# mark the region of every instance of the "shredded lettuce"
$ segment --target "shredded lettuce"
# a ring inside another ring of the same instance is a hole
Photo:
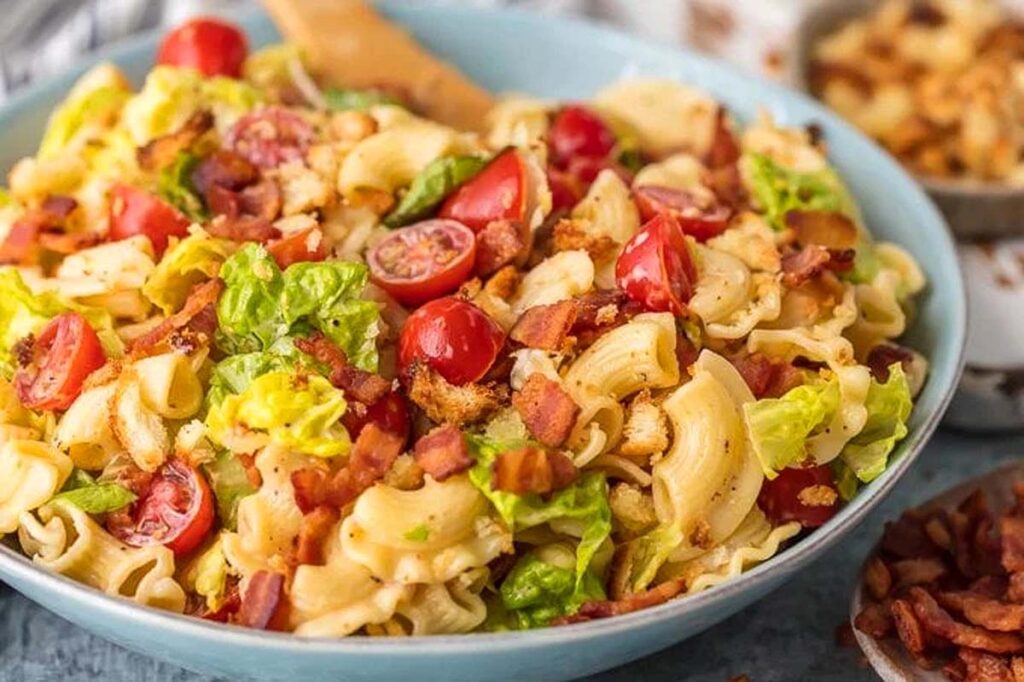
[[[777,476],[777,472],[787,467],[799,464],[806,458],[806,439],[829,421],[839,407],[841,399],[838,379],[833,377],[830,381],[819,380],[796,387],[778,399],[764,399],[744,405],[745,420],[752,444],[767,477],[771,480]]]
[[[555,545],[532,551],[524,555],[518,560],[500,586],[500,594],[504,607],[515,619],[514,624],[517,629],[528,629],[547,626],[556,618],[575,613],[584,602],[606,599],[606,595],[600,579],[589,568],[584,574],[582,580],[577,580],[573,555],[569,548],[559,545]]]
[[[190,177],[200,161],[200,157],[190,152],[180,152],[172,164],[158,173],[156,181],[156,188],[157,194],[169,203],[177,208],[186,216],[193,221],[200,222],[206,219],[209,215]]]
[[[413,180],[397,207],[385,217],[384,224],[392,228],[400,227],[425,218],[450,194],[457,188],[481,172],[489,161],[479,156],[463,155],[461,156],[443,156],[429,163]]]
[[[271,442],[305,454],[325,458],[347,453],[351,444],[346,430],[340,421],[347,407],[342,391],[333,387],[327,379],[315,374],[294,373],[282,371],[272,371],[257,377],[239,394],[226,396],[222,401],[211,408],[205,420],[210,438],[221,444],[227,443],[238,430],[265,433]]]
[[[889,456],[896,444],[906,436],[908,431],[906,424],[912,409],[912,400],[908,382],[900,364],[895,362],[889,369],[889,377],[885,384],[872,380],[865,403],[868,414],[865,426],[843,449],[841,458],[860,481],[867,483],[878,477],[886,468]]]
[[[633,591],[638,592],[645,590],[655,578],[659,569],[666,562],[673,551],[680,545],[684,538],[680,529],[673,525],[662,525],[633,541],[632,552],[632,565],[630,573],[630,584]]]
[[[143,286],[142,292],[154,305],[162,309],[165,315],[169,315],[178,310],[183,306],[193,286],[201,282],[216,276],[221,266],[233,252],[234,246],[232,242],[211,236],[199,228],[194,228],[190,235],[173,246],[166,252]]]
[[[368,271],[364,264],[351,262],[295,263],[283,273],[262,246],[250,242],[225,262],[220,274],[227,286],[218,303],[218,317],[221,335],[217,343],[228,353],[267,351],[278,340],[288,335],[318,329],[344,350],[350,362],[364,370],[375,371],[377,364],[376,337],[379,331],[379,310],[376,303],[359,298],[366,286]]]
[[[396,98],[381,90],[369,89],[344,89],[330,88],[323,91],[323,95],[328,107],[335,111],[365,111],[375,106],[382,105],[393,105],[402,106],[402,102]]]
[[[237,529],[237,508],[239,500],[257,491],[249,479],[244,467],[236,455],[228,451],[224,450],[219,452],[214,460],[204,464],[203,468],[210,482],[217,505],[217,514],[223,528],[232,531]]]
[[[54,496],[53,500],[64,500],[78,507],[87,513],[94,514],[106,513],[120,509],[135,501],[138,497],[125,487],[113,482],[98,482],[85,471],[76,469],[65,483],[61,492]]]

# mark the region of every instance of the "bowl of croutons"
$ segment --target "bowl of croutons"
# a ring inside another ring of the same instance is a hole
[[[1024,234],[1024,19],[996,0],[824,0],[806,15],[797,34],[792,79],[882,145],[917,177],[945,215],[956,235],[972,239]]]

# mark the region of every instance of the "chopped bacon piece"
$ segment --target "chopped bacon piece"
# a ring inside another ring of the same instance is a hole
[[[891,564],[891,568],[896,577],[897,586],[901,587],[933,583],[948,572],[943,562],[936,558],[915,558],[896,561]]]
[[[857,615],[854,620],[854,626],[859,630],[877,639],[881,639],[888,636],[893,630],[894,624],[890,611],[882,603],[869,603]]]
[[[463,434],[459,428],[451,425],[443,425],[433,429],[416,442],[414,450],[415,461],[421,466],[423,470],[437,481],[441,481],[467,470],[472,466],[474,461],[471,456]]]
[[[69,233],[65,231],[65,221],[78,205],[75,199],[62,195],[51,195],[44,199],[39,208],[27,211],[14,222],[0,247],[0,264],[35,265],[39,263],[43,249],[65,255],[100,242],[100,236],[95,234]]]
[[[190,148],[201,136],[212,128],[214,124],[214,118],[211,112],[207,110],[200,110],[194,114],[176,131],[156,138],[137,150],[137,161],[140,167],[144,170],[152,172],[161,170],[171,165],[175,160],[178,154]]]
[[[800,250],[784,256],[782,260],[783,282],[788,287],[795,288],[821,274],[826,268],[830,259],[829,251],[824,247],[816,245],[808,245]]]
[[[530,375],[520,391],[513,393],[512,403],[529,431],[537,440],[546,446],[554,448],[560,446],[568,439],[581,409],[571,397],[558,383],[539,373],[535,373]]]
[[[904,513],[897,521],[885,523],[881,546],[883,550],[898,557],[905,558],[912,558],[935,555],[937,549],[925,532],[923,521],[918,513],[910,511]]]
[[[914,609],[914,613],[926,630],[958,646],[982,650],[994,653],[1015,653],[1024,651],[1024,638],[1015,633],[992,632],[986,629],[957,622],[935,600],[927,591],[919,587],[912,587],[909,593]]]
[[[504,452],[498,455],[493,465],[493,489],[520,495],[529,494],[545,494],[565,488],[577,479],[579,473],[572,461],[564,454],[535,447],[526,447]]]
[[[78,203],[73,197],[62,195],[50,195],[44,199],[40,206],[41,211],[57,220],[66,219],[77,208]]]
[[[1001,549],[1001,562],[1006,571],[1013,573],[1024,571],[1024,518],[1014,517],[1002,517],[1000,521]]]
[[[577,308],[577,317],[570,334],[577,338],[576,348],[581,349],[592,345],[594,341],[606,332],[627,322],[637,314],[643,312],[643,308],[638,304],[627,299],[620,290],[596,290],[574,298]]]
[[[518,255],[522,252],[526,245],[522,235],[523,228],[519,223],[507,220],[490,221],[476,236],[476,243],[477,249],[475,271],[477,275],[483,277],[491,274],[514,261]]]
[[[458,386],[452,384],[438,373],[423,364],[415,363],[409,370],[410,381],[408,392],[409,399],[422,409],[430,420],[439,423],[449,423],[459,426],[480,421],[498,409],[507,399],[507,388],[503,385],[488,386],[475,383],[470,383]]]
[[[967,620],[974,624],[990,630],[1005,632],[1016,632],[1024,629],[1024,605],[1008,603],[996,598],[991,598],[968,591],[959,592],[944,592],[936,595],[938,601],[945,607],[962,613]]]
[[[216,326],[216,317],[215,306],[224,285],[222,280],[215,278],[194,286],[182,309],[164,320],[152,330],[134,340],[129,351],[133,357],[143,357],[153,354],[153,350],[167,342],[173,345],[181,341],[181,335],[200,343],[208,343]]]
[[[261,630],[283,630],[286,624],[287,602],[284,592],[285,576],[279,573],[261,570],[253,574],[242,599],[236,620],[240,625]]]
[[[1024,603],[1024,572],[1012,573],[1009,577],[1009,582],[1007,590],[1007,598],[1011,601],[1017,603]]]
[[[913,608],[909,602],[903,599],[896,599],[890,605],[890,613],[898,636],[908,650],[913,654],[921,654],[924,650],[926,645],[924,632],[920,623],[915,616]]]
[[[864,583],[866,588],[873,598],[879,601],[887,597],[892,587],[893,583],[892,575],[886,563],[879,557],[875,556],[870,559],[865,568],[864,575]]]
[[[958,654],[960,659],[965,665],[965,682],[1020,682],[1003,658],[971,649],[961,649]]]
[[[715,169],[734,165],[739,161],[741,154],[741,148],[734,134],[729,125],[728,112],[725,107],[719,106],[716,114],[715,129],[710,148],[705,157],[705,164],[710,168]]]
[[[258,180],[259,176],[259,169],[237,153],[224,149],[220,149],[203,159],[192,173],[192,181],[198,191],[205,197],[212,187],[219,187],[232,191],[238,191]]]
[[[563,348],[577,319],[578,307],[574,301],[567,300],[556,303],[531,307],[520,316],[510,332],[510,339],[530,348],[557,351]]]
[[[237,454],[236,456],[243,467],[247,478],[249,482],[254,488],[258,488],[262,486],[262,476],[259,470],[255,464],[255,456],[252,454]]]
[[[272,221],[280,214],[283,204],[283,199],[281,190],[277,183],[269,179],[265,179],[246,187],[237,193],[237,210],[239,214],[252,216],[268,221]]]
[[[686,581],[682,578],[667,581],[645,592],[629,595],[620,600],[587,602],[582,605],[575,615],[559,618],[552,622],[553,625],[570,624],[621,615],[662,604],[683,592],[686,588]]]
[[[844,251],[853,249],[856,245],[859,237],[858,230],[854,222],[844,214],[833,211],[812,211],[790,210],[784,217],[785,224],[796,233],[797,241],[803,245],[816,245],[832,251]]]
[[[309,337],[296,339],[295,344],[298,349],[310,355],[319,362],[330,367],[329,379],[334,386],[341,389],[354,399],[367,405],[371,405],[379,401],[390,391],[391,383],[379,375],[363,370],[350,364],[343,350],[321,332],[316,332]]]
[[[324,562],[323,549],[330,532],[335,526],[339,518],[339,514],[336,508],[324,505],[317,507],[303,516],[296,542],[295,564],[322,565]]]
[[[239,215],[235,216],[221,215],[209,223],[207,230],[211,236],[239,242],[253,241],[258,242],[265,242],[281,237],[281,232],[270,223],[267,219],[255,216]]]
[[[760,353],[754,353],[743,356],[734,356],[729,359],[742,376],[756,398],[778,398],[802,383],[801,371],[790,363],[770,358]]]
[[[300,469],[292,473],[291,478],[296,504],[306,514],[319,506],[326,505],[340,509],[356,499],[361,493],[383,478],[404,447],[404,437],[383,430],[376,423],[368,423],[361,431],[352,448],[347,465],[330,477],[325,470],[312,468]]]
[[[889,378],[889,368],[896,363],[900,363],[905,370],[913,359],[913,355],[909,350],[894,344],[880,344],[871,349],[867,358],[866,363],[876,381],[887,382]]]

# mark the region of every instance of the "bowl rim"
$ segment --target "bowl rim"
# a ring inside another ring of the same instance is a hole
[[[133,620],[140,625],[198,638],[215,638],[220,645],[258,646],[263,650],[294,654],[342,654],[355,657],[383,655],[405,657],[478,652],[482,647],[505,652],[552,645],[559,642],[601,639],[683,616],[686,612],[728,602],[740,594],[756,592],[790,567],[794,571],[809,564],[855,528],[898,482],[928,442],[953,397],[964,364],[967,323],[967,299],[960,265],[955,257],[951,259],[954,301],[946,301],[954,325],[952,343],[948,384],[940,389],[933,412],[921,416],[920,424],[901,443],[885,472],[827,523],[764,562],[715,587],[628,614],[564,626],[518,631],[401,637],[304,637],[289,633],[256,630],[235,625],[216,623],[143,605],[123,597],[113,596],[38,565],[5,544],[0,542],[0,581],[9,574],[19,581],[94,608],[93,619],[105,615]],[[772,94],[811,109],[817,119],[828,120],[835,126],[856,135],[877,151],[879,147],[818,101],[804,93],[764,81],[717,60],[676,46],[643,40],[602,22],[574,17],[544,15],[518,8],[489,8],[425,4],[413,6],[396,0],[376,0],[375,4],[388,15],[437,17],[498,18],[530,23],[557,23],[561,28],[584,34],[601,45],[618,51],[686,61],[739,78]],[[155,47],[165,28],[159,28],[113,43],[83,57],[74,67],[25,88],[0,105],[0,122],[38,107],[57,83],[68,82],[98,62],[124,60],[146,46]],[[947,254],[955,254],[955,246],[945,221],[932,202],[915,184],[910,190],[919,194],[920,209],[932,213],[932,225],[944,228],[935,236]],[[216,14],[248,25],[266,19],[266,13],[258,6],[221,11]],[[888,156],[879,160],[906,177],[910,174]]]

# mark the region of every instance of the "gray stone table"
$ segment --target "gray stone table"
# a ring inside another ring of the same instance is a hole
[[[835,646],[835,628],[846,619],[848,598],[858,565],[886,519],[897,515],[901,509],[923,500],[971,474],[987,470],[1004,461],[1024,455],[1024,435],[981,438],[946,432],[939,434],[884,504],[844,543],[772,595],[707,632],[646,659],[592,678],[590,682],[673,681],[722,682],[744,673],[754,682],[813,680],[821,682],[876,679],[853,651]],[[213,678],[205,677],[135,654],[101,640],[47,612],[0,584],[0,679],[4,682],[83,681],[134,682],[213,682]]]

